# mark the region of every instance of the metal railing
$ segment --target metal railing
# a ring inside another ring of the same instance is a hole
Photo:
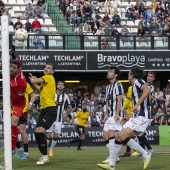
[[[23,43],[16,40],[14,35],[10,34],[10,46],[12,45],[11,44],[15,44],[17,49],[22,49],[23,47],[26,49],[36,49],[36,47],[34,43],[33,44],[35,36],[39,36],[40,39],[44,46],[43,50],[44,49],[65,50],[156,50],[161,49],[170,50],[170,36],[162,37],[148,36],[144,37],[130,36],[109,36],[87,35],[75,35],[59,34],[37,35],[33,34],[29,34],[28,37],[27,41],[23,42]]]

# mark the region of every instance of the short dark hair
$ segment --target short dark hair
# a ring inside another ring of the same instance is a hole
[[[59,81],[58,80],[57,85],[60,83],[64,84],[65,87],[65,85],[64,81]]]
[[[119,68],[113,65],[111,65],[111,67],[110,65],[108,69],[110,70],[114,69],[115,70],[115,74],[117,74],[116,80],[117,79],[120,77],[120,72]]]
[[[13,64],[17,65],[18,69],[21,67],[21,63],[18,61],[12,61],[11,64]]]
[[[130,72],[131,75],[138,79],[139,78],[143,78],[147,75],[146,74],[142,69],[137,68],[133,68]]]
[[[155,78],[156,77],[156,73],[154,72],[148,72],[148,74],[152,74]]]
[[[45,65],[51,65],[53,70],[54,72],[55,70],[55,68],[53,64],[52,63],[48,63]]]

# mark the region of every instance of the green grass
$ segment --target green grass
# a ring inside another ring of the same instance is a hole
[[[13,169],[16,170],[101,170],[95,164],[99,163],[104,160],[108,156],[108,152],[106,148],[107,147],[84,147],[82,151],[77,151],[75,147],[68,148],[64,147],[56,147],[53,158],[51,156],[49,163],[43,166],[36,166],[36,162],[40,156],[40,154],[37,148],[30,148],[29,150],[30,158],[26,160],[18,160],[17,157],[17,152],[13,157]],[[153,147],[156,151],[154,155],[148,170],[169,170],[170,147],[168,146],[153,146]],[[142,158],[138,157],[129,157],[125,158],[121,158],[121,162],[116,166],[116,170],[142,170],[143,168],[143,162]],[[123,147],[122,152],[124,151],[125,147]]]

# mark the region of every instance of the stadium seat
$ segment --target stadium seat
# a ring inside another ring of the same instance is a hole
[[[122,2],[121,5],[124,6],[129,6],[129,3],[127,2]]]
[[[123,25],[127,24],[126,21],[121,21],[121,25],[123,26]]]
[[[49,32],[58,32],[56,28],[57,27],[49,27]]]
[[[134,26],[134,22],[132,21],[127,21],[127,26]]]
[[[135,21],[134,25],[137,26],[138,26],[138,25],[140,21],[141,20],[135,20]]]
[[[25,6],[20,6],[21,10],[21,11],[25,13]]]
[[[125,17],[125,13],[123,11],[121,14],[121,19],[128,19]]]
[[[42,26],[44,23],[43,19],[38,18],[40,19],[37,20],[41,23]]]
[[[11,4],[15,4],[16,6],[16,0],[8,0],[8,3]]]
[[[162,41],[155,41],[155,45],[154,43],[155,47],[156,48],[162,48],[164,46]]]
[[[52,20],[50,19],[45,19],[45,20],[44,24],[47,25],[53,25]]]
[[[97,38],[97,36],[94,36],[93,33],[86,33],[86,35],[91,35],[89,36],[85,36],[90,40],[96,40]]]
[[[9,13],[10,13],[12,17],[16,17],[16,16],[13,10],[11,9],[10,8]]]
[[[52,48],[57,46],[57,44],[56,40],[51,40],[53,39],[49,40],[49,47],[51,47]]]
[[[12,18],[13,25],[14,24],[17,22],[17,18]]]
[[[134,5],[135,7],[136,3],[137,2],[130,2],[130,5]]]
[[[132,33],[137,33],[138,31],[138,29],[136,28],[131,28],[130,31]]]
[[[8,4],[8,0],[4,0],[2,1],[6,4]]]
[[[124,47],[132,47],[132,46],[131,42],[124,42]]]
[[[46,34],[47,33],[49,32],[48,27],[42,27],[42,28]]]
[[[17,4],[25,4],[24,0],[16,0],[17,2]]]
[[[84,45],[84,47],[91,47],[91,43],[90,42],[86,42],[85,40]]]

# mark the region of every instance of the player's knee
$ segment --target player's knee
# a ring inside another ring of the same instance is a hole
[[[116,137],[116,140],[120,142],[123,142],[124,138],[124,136],[120,134],[119,133]]]

